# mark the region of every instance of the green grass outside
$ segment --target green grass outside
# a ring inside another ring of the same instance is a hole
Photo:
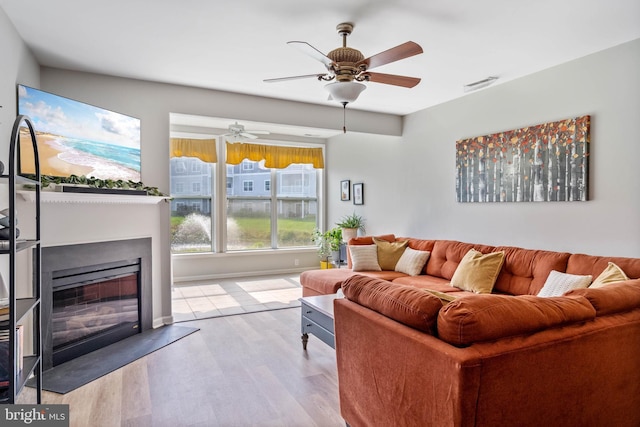
[[[278,219],[278,239],[282,247],[303,246],[312,246],[311,238],[313,231],[316,227],[315,220],[287,219]],[[270,218],[242,217],[233,217],[234,220],[237,224],[242,241],[246,243],[248,247],[255,248],[270,247]],[[184,216],[171,216],[171,232],[173,236],[185,218]]]

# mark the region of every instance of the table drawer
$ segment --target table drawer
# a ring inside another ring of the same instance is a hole
[[[301,307],[302,312],[302,316],[314,322],[333,334],[334,330],[333,319],[325,314],[316,309],[305,304],[302,304]]]
[[[302,319],[302,333],[312,334],[331,347],[335,349],[334,337],[333,333],[327,330],[323,327],[319,325],[312,320],[303,316]]]

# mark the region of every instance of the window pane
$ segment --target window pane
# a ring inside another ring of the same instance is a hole
[[[280,169],[276,171],[277,181],[277,197],[310,197],[317,198],[316,190],[317,186],[316,183],[317,171],[310,165],[293,164],[284,169]]]
[[[227,209],[227,250],[259,249],[264,248],[271,248],[271,228],[270,209],[271,201],[263,199],[229,199]]]
[[[317,225],[317,201],[313,200],[283,200],[279,199],[277,203],[278,205],[278,221],[277,225],[278,247],[308,246],[312,244],[311,239],[312,234]]]
[[[212,186],[213,164],[201,161],[200,159],[188,157],[171,158],[170,165],[171,195],[173,199],[171,203],[171,249],[173,253],[200,252],[209,252],[213,251],[212,242]]]
[[[173,253],[200,252],[212,251],[211,204],[211,198],[174,198],[171,202],[171,249]]]

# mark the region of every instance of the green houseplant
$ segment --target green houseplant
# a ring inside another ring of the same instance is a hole
[[[335,260],[339,260],[339,252],[342,241],[342,229],[338,227],[335,227],[322,233],[319,229],[314,230],[312,237],[312,240],[315,244],[317,248],[318,254],[321,260],[321,267],[328,268],[330,256]]]
[[[353,214],[347,215],[341,218],[339,222],[335,224],[342,229],[342,235],[346,243],[352,238],[356,238],[358,231],[365,233],[365,222],[362,216],[358,215],[354,212]]]

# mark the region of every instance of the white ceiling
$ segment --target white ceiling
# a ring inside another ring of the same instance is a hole
[[[117,0],[99,1],[77,0],[0,0],[0,5],[41,64],[46,66],[213,89],[341,107],[327,99],[324,82],[308,79],[264,84],[263,79],[325,72],[323,65],[286,44],[290,40],[306,41],[325,54],[342,44],[335,28],[339,22],[354,22],[355,28],[347,45],[358,49],[367,57],[410,40],[422,45],[423,54],[377,68],[377,72],[421,77],[423,81],[413,89],[371,83],[350,108],[404,115],[462,96],[462,85],[491,76],[499,76],[498,84],[635,39],[640,38],[640,0],[326,0],[315,2],[299,0]]]

